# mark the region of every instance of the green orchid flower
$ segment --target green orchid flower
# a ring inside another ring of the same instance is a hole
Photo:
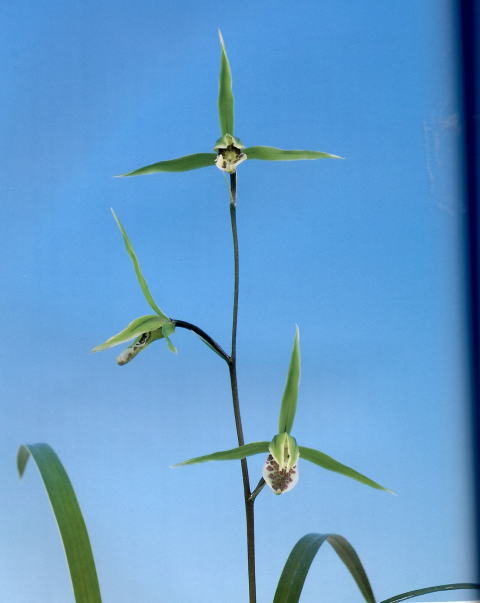
[[[339,156],[319,151],[301,150],[286,150],[268,146],[257,146],[245,147],[241,141],[234,135],[234,99],[232,91],[232,79],[230,66],[221,32],[219,31],[221,50],[221,59],[218,104],[218,109],[221,133],[221,138],[216,142],[214,147],[215,153],[197,153],[152,164],[118,176],[121,177],[143,175],[161,172],[179,172],[192,170],[215,165],[222,171],[231,174],[235,173],[238,166],[247,159],[276,161],[318,159],[328,158],[341,159]]]
[[[237,460],[261,453],[269,453],[263,467],[263,479],[275,494],[282,494],[292,489],[298,481],[298,461],[302,458],[326,469],[349,477],[371,487],[392,493],[392,491],[353,469],[347,466],[318,450],[298,445],[291,432],[296,412],[300,374],[300,354],[299,331],[297,326],[285,389],[283,394],[279,417],[278,432],[271,441],[253,442],[236,448],[198,457],[174,465],[179,466],[217,460]]]
[[[112,208],[112,214],[122,235],[126,249],[132,261],[138,282],[148,303],[155,313],[154,315],[144,315],[130,322],[125,329],[108,339],[100,345],[93,348],[93,352],[102,351],[134,339],[132,343],[117,357],[117,363],[122,366],[130,361],[155,340],[164,338],[170,350],[176,354],[176,349],[169,337],[175,331],[175,324],[157,305],[151,293],[141,270],[139,262],[134,249],[122,224]]]

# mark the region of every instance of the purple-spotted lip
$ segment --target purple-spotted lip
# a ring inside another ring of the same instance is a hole
[[[280,469],[279,465],[272,455],[270,454],[267,458],[263,468],[263,477],[265,481],[275,494],[282,494],[292,489],[298,481],[298,468],[295,464],[290,470],[284,469]]]

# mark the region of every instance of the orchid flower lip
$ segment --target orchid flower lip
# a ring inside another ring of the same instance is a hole
[[[217,152],[217,157],[214,164],[222,171],[232,174],[241,163],[247,159],[247,155],[242,151],[245,147],[240,141],[230,134],[227,133],[218,140],[214,148]]]

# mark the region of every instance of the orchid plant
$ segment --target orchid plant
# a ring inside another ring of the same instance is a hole
[[[238,137],[234,137],[234,99],[232,89],[232,78],[230,66],[221,32],[219,30],[219,36],[221,48],[221,57],[220,80],[218,102],[218,109],[221,133],[221,137],[217,140],[214,146],[215,153],[197,153],[174,159],[162,161],[142,167],[121,175],[119,177],[142,175],[160,172],[178,172],[192,170],[215,165],[221,170],[229,174],[235,174],[237,167],[247,159],[281,161],[331,158],[340,159],[338,155],[318,151],[300,150],[286,150],[268,146],[259,146],[245,147]]]
[[[118,365],[126,365],[155,341],[164,339],[170,351],[177,352],[171,338],[177,328],[184,328],[197,334],[208,347],[224,360],[229,370],[237,447],[193,458],[177,465],[186,465],[218,460],[240,460],[245,508],[249,595],[249,603],[256,603],[254,503],[266,484],[277,495],[290,491],[298,483],[298,465],[301,458],[328,470],[344,475],[376,489],[392,492],[371,479],[318,450],[298,445],[291,433],[296,412],[300,377],[300,352],[299,329],[296,330],[288,373],[280,408],[277,434],[271,440],[245,444],[244,439],[237,383],[237,325],[239,290],[239,250],[236,220],[237,192],[236,170],[240,164],[250,159],[281,161],[285,160],[341,158],[337,155],[317,151],[287,150],[266,146],[246,147],[234,134],[234,105],[231,70],[223,39],[220,32],[220,77],[218,107],[221,136],[214,146],[214,152],[193,154],[148,165],[122,175],[132,176],[166,172],[180,172],[214,165],[230,177],[229,205],[233,244],[234,274],[231,344],[229,353],[203,329],[189,322],[172,318],[161,309],[152,296],[133,246],[125,229],[113,210],[113,216],[120,231],[142,292],[153,313],[139,316],[92,351],[99,351],[130,342],[117,358]],[[28,459],[32,456],[40,470],[60,531],[67,557],[76,603],[101,603],[100,589],[88,535],[74,491],[67,474],[55,452],[46,444],[21,445],[17,458],[19,474],[23,475]],[[327,533],[304,535],[293,548],[283,570],[273,599],[274,603],[298,603],[311,562],[322,544],[328,542],[346,566],[367,603],[377,603],[367,576],[355,551],[344,537]],[[427,587],[393,596],[381,603],[392,603],[431,592],[461,588],[479,588],[476,584],[460,583]],[[257,454],[268,454],[257,487],[251,488],[247,458]]]
[[[296,412],[300,374],[300,359],[299,330],[297,326],[291,357],[290,365],[280,410],[278,427],[279,431],[270,442],[265,441],[251,443],[229,450],[217,452],[178,463],[176,466],[186,465],[217,460],[237,460],[261,453],[270,452],[263,466],[263,477],[259,484],[250,497],[250,501],[254,499],[266,483],[275,494],[279,495],[292,489],[298,483],[298,458],[303,458],[326,469],[352,478],[371,487],[389,492],[392,492],[376,482],[318,450],[297,445],[296,439],[290,434]]]

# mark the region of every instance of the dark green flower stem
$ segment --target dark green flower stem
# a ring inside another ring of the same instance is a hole
[[[236,366],[236,344],[238,313],[239,275],[239,262],[238,241],[236,219],[236,172],[230,175],[230,211],[234,257],[234,292],[232,322],[231,352],[229,364],[229,368],[234,416],[237,434],[238,446],[244,446],[244,440],[239,401]],[[244,494],[244,499],[246,519],[247,550],[249,590],[249,603],[256,603],[255,551],[254,532],[254,500],[250,500],[251,494],[247,460],[244,457],[241,461],[241,466]]]
[[[171,320],[176,327],[185,329],[196,333],[202,339],[212,348],[216,351],[216,353],[220,356],[229,364],[230,362],[230,357],[217,342],[204,331],[202,329],[195,325],[186,321],[174,319],[172,318]]]
[[[253,502],[263,489],[265,487],[266,483],[263,477],[262,477],[255,488],[252,492],[249,498],[250,501]]]

